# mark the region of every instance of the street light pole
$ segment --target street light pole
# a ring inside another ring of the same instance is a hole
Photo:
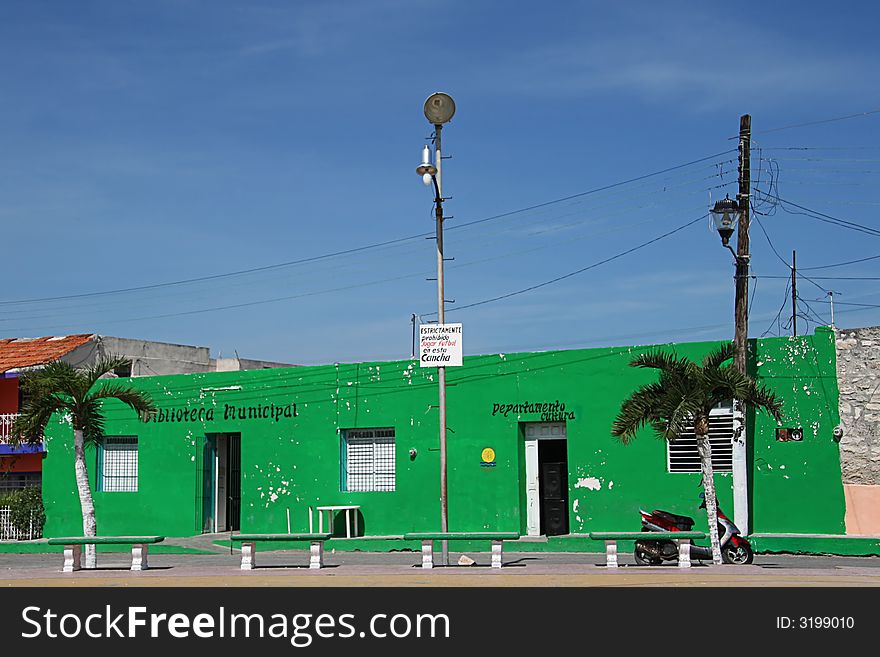
[[[436,222],[437,271],[438,305],[438,324],[445,324],[444,268],[442,190],[441,168],[442,164],[441,141],[442,124],[435,124],[435,164],[437,171],[434,179],[436,183],[435,215]],[[446,368],[441,365],[438,369],[438,389],[440,452],[440,470],[441,532],[448,532],[448,497],[447,474],[447,443],[446,390]],[[444,540],[441,544],[441,559],[444,566],[448,565],[448,542]]]
[[[435,194],[435,214],[436,230],[438,323],[442,325],[445,321],[444,258],[443,239],[443,204],[441,171],[442,163],[442,149],[441,144],[442,126],[450,120],[455,112],[455,103],[449,95],[439,92],[431,95],[426,101],[424,107],[424,114],[434,128],[434,143],[435,147],[434,164],[430,164],[430,153],[426,145],[422,163],[417,169],[426,184],[433,183]],[[441,532],[448,532],[447,442],[446,391],[446,368],[439,364],[438,371],[439,440],[440,450],[440,486]],[[442,565],[448,565],[448,541],[444,540],[440,542]]]

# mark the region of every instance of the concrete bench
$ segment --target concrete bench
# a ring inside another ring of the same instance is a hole
[[[82,545],[132,545],[132,552],[131,571],[140,571],[148,569],[148,545],[158,543],[164,540],[164,536],[95,536],[89,537],[82,536],[78,537],[67,537],[51,538],[47,541],[49,545],[64,545],[64,555],[63,572],[73,572],[81,569]]]
[[[706,538],[704,532],[682,532],[590,532],[589,537],[594,540],[600,540],[605,541],[606,551],[606,565],[609,569],[618,567],[617,550],[617,540],[669,540],[678,541],[679,553],[678,566],[684,568],[691,567],[690,554],[690,540]]]
[[[323,542],[331,537],[331,533],[302,533],[298,534],[236,534],[231,536],[232,542],[241,542],[241,570],[249,570],[255,567],[255,550],[257,542],[299,542],[306,541],[310,543],[310,555],[309,568],[318,569],[323,568]]]
[[[433,568],[433,542],[447,540],[491,540],[491,568],[502,568],[502,540],[516,540],[520,538],[520,534],[516,532],[414,532],[404,534],[404,540],[420,540],[422,544],[422,568]]]

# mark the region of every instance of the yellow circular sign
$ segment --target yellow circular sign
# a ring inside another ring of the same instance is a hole
[[[488,463],[494,462],[496,457],[495,451],[492,448],[488,447],[482,450],[481,457],[483,462]]]

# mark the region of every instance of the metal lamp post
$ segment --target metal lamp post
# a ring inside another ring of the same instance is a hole
[[[427,186],[433,183],[435,194],[435,211],[436,231],[438,324],[445,324],[444,271],[444,262],[442,224],[443,220],[441,166],[442,161],[441,148],[441,138],[442,126],[450,121],[455,112],[455,103],[448,94],[437,92],[428,97],[424,105],[424,115],[434,128],[435,157],[432,165],[430,149],[427,145],[423,148],[422,161],[416,170]],[[441,532],[448,532],[447,460],[446,391],[446,374],[445,367],[441,365],[438,369],[439,407],[440,475]],[[448,541],[442,541],[442,564],[448,566]]]
[[[737,294],[735,313],[735,329],[734,344],[737,354],[734,364],[740,372],[745,373],[747,330],[747,309],[743,307],[747,300],[742,298],[749,273],[749,258],[748,253],[741,255],[729,245],[730,238],[742,222],[743,209],[738,201],[726,198],[715,203],[710,212],[714,225],[722,240],[722,245],[730,251],[734,258],[736,269],[735,275]],[[745,438],[745,415],[742,402],[738,400],[733,400],[733,409],[734,417],[732,450],[734,509],[734,523],[745,533],[749,532],[747,454]]]

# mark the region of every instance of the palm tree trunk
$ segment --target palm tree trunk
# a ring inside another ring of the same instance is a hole
[[[80,500],[83,522],[83,536],[96,536],[96,517],[94,504],[89,484],[84,448],[83,430],[74,430],[75,464],[75,477]],[[96,549],[94,544],[87,544],[85,551],[85,558],[84,569],[96,569]]]
[[[708,519],[709,534],[713,560],[714,565],[720,565],[722,561],[718,531],[717,510],[717,501],[714,483],[714,475],[711,457],[711,446],[708,439],[708,430],[709,426],[707,417],[697,417],[695,421],[695,434],[698,451],[700,456],[705,500]]]

